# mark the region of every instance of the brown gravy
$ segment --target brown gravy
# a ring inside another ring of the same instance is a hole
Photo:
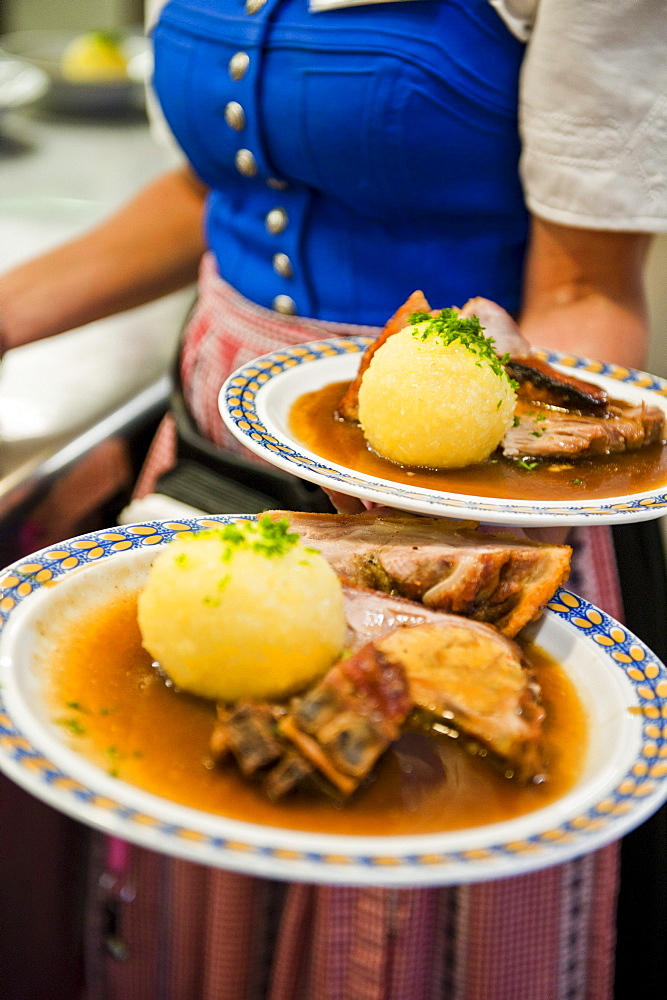
[[[529,471],[513,461],[494,456],[486,462],[463,469],[451,470],[410,469],[384,459],[368,448],[360,426],[336,419],[335,411],[349,383],[334,383],[299,397],[293,405],[290,415],[291,432],[309,450],[334,463],[373,477],[431,490],[490,498],[552,501],[581,501],[628,495],[667,485],[667,449],[660,442],[631,452],[567,462],[541,462]]]
[[[458,829],[504,820],[538,809],[567,792],[580,774],[588,730],[584,710],[564,670],[538,647],[528,645],[525,650],[542,686],[548,717],[544,739],[550,779],[545,785],[523,788],[503,777],[481,759],[468,756],[452,739],[440,743],[422,735],[407,735],[383,758],[372,782],[343,807],[300,794],[277,804],[269,803],[255,786],[243,780],[233,766],[212,768],[208,760],[208,742],[214,722],[214,704],[175,691],[154,668],[142,645],[136,619],[136,598],[129,597],[87,615],[65,635],[51,662],[49,699],[54,719],[62,726],[72,746],[113,775],[153,793],[194,808],[252,822],[311,831],[366,835],[414,834]]]

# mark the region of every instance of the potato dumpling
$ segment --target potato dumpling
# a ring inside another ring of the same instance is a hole
[[[389,337],[376,352],[362,380],[359,392],[359,420],[368,444],[381,456],[402,465],[437,468],[458,468],[482,462],[490,456],[512,424],[516,399],[512,383],[493,348],[493,340],[485,337],[477,319],[460,319],[453,310],[443,310],[438,316],[425,319]]]
[[[257,522],[237,521],[218,529],[185,536],[172,542],[157,554],[138,600],[138,620],[144,646],[177,687],[214,700],[280,698],[308,684],[328,669],[342,651],[346,629],[341,582],[319,551],[302,546],[296,533],[290,533],[286,519],[274,522],[266,515]]]

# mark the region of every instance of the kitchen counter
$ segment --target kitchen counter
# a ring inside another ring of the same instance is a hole
[[[169,390],[169,371],[181,324],[195,292],[186,290],[148,305],[9,352],[0,370],[0,517],[24,501],[43,478],[54,476],[99,440],[163,407]],[[29,113],[8,113],[0,117],[0,271],[52,247],[96,224],[158,173],[178,162],[175,152],[157,146],[142,115],[136,113],[116,119],[55,119],[34,111]]]

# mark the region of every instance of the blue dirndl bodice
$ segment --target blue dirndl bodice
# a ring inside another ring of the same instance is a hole
[[[473,294],[491,298],[516,311],[528,222],[518,174],[517,83],[523,48],[485,0],[413,0],[311,13],[303,0],[170,0],[154,32],[156,89],[169,124],[199,176],[211,186],[206,218],[207,237],[222,276],[248,298],[265,306],[325,320],[380,325],[415,288],[422,288],[434,307],[461,304]]]

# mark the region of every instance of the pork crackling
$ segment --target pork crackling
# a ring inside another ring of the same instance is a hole
[[[430,608],[493,624],[506,636],[513,637],[527,624],[537,618],[558,587],[566,581],[570,571],[571,547],[519,538],[509,533],[479,531],[474,522],[415,516],[392,511],[377,510],[354,515],[316,514],[285,511],[268,511],[272,519],[286,518],[304,544],[319,550],[342,580],[350,584],[404,597]]]

